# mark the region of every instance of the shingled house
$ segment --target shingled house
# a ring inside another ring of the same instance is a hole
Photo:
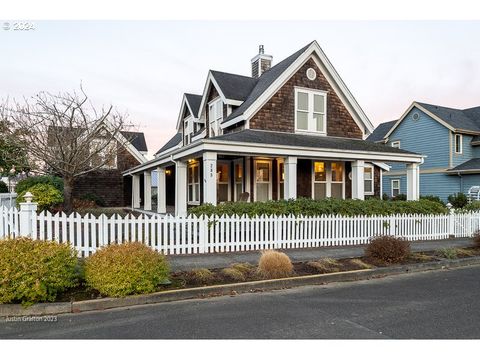
[[[187,207],[207,203],[215,204],[227,201],[261,201],[302,197],[321,199],[326,197],[363,199],[367,196],[380,196],[382,171],[390,169],[384,162],[407,162],[408,186],[408,199],[418,199],[418,166],[422,161],[422,155],[364,140],[373,130],[373,126],[315,40],[274,66],[272,56],[264,54],[263,45],[251,62],[251,77],[210,70],[202,94],[184,94],[179,113],[176,134],[155,155],[153,160],[130,169],[123,174],[127,177],[132,177],[133,207],[151,211],[151,172],[158,171],[158,203],[155,211],[162,213],[174,208],[177,215],[186,215]]]

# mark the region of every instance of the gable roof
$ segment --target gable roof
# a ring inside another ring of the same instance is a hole
[[[212,70],[210,70],[212,75],[226,99],[237,100],[244,101],[249,95],[252,91],[256,84],[258,80],[254,78],[246,76],[223,72]]]
[[[392,120],[394,121],[390,121],[379,124],[375,129],[372,134],[369,135],[367,139],[369,141],[375,142],[379,142],[383,141],[385,136],[388,132],[395,124],[398,120]]]
[[[143,152],[147,152],[148,150],[146,143],[144,134],[143,132],[139,132],[121,131],[121,134],[139,151]]]
[[[202,99],[202,95],[193,94],[187,93],[185,93],[185,98],[188,103],[188,105],[194,117],[198,117],[198,113],[200,105]]]
[[[403,120],[414,107],[425,113],[452,131],[457,132],[461,132],[473,134],[480,134],[480,107],[476,107],[465,109],[464,110],[451,108],[414,101],[385,135],[384,139],[388,138],[393,131],[398,127]]]
[[[364,134],[373,132],[374,127],[357,102],[321,48],[316,41],[313,41],[268,70],[259,77],[255,86],[245,101],[226,118],[222,123],[224,128],[238,121],[246,120],[260,109],[263,105],[297,70],[302,65],[313,55],[317,55],[314,59],[322,72],[325,76],[351,115],[354,120],[359,126]]]
[[[182,141],[182,133],[178,132],[169,140],[168,140],[166,144],[157,151],[154,155],[157,155],[165,151],[175,147],[179,145]]]

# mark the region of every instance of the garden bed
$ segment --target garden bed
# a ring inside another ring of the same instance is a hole
[[[323,258],[316,261],[293,262],[293,266],[294,270],[290,277],[296,277],[325,274],[339,273],[358,270],[392,267],[402,265],[408,265],[437,262],[442,260],[451,259],[459,259],[480,256],[480,248],[455,248],[424,252],[413,253],[405,260],[399,263],[391,264],[386,264],[364,257],[355,258],[337,259]],[[181,271],[173,272],[170,276],[170,283],[158,286],[157,292],[171,290],[197,288],[201,287],[218,285],[233,284],[264,280],[256,271],[256,266],[249,264],[236,264],[239,268],[243,268],[242,275],[243,279],[236,279],[226,274],[225,268],[202,269],[198,269],[190,271]],[[81,285],[77,287],[70,289],[57,297],[56,302],[69,302],[108,298],[102,295],[97,291]]]

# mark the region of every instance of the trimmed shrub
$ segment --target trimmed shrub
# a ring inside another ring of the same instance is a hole
[[[99,250],[85,261],[85,278],[87,285],[104,295],[116,297],[121,297],[132,294],[138,294],[154,292],[159,284],[168,279],[169,267],[164,255],[156,252],[142,243],[134,242],[129,243],[109,245]]]
[[[50,175],[45,175],[43,176],[35,176],[26,178],[18,182],[15,188],[16,193],[18,194],[26,191],[33,186],[39,184],[48,184],[54,186],[59,192],[63,194],[64,187],[63,184],[63,179],[59,177]]]
[[[473,233],[472,238],[476,247],[480,247],[480,230],[477,230]]]
[[[16,200],[18,204],[25,201],[24,196],[26,192],[31,192],[34,196],[33,201],[37,202],[39,211],[49,210],[53,207],[63,203],[64,200],[63,195],[58,189],[51,185],[47,184],[37,184],[19,193]]]
[[[406,259],[410,254],[410,243],[407,241],[405,239],[393,236],[384,235],[380,236],[373,237],[368,245],[365,250],[366,257],[374,259],[380,261],[384,263],[397,263],[402,261]]]
[[[358,200],[350,199],[336,199],[330,198],[322,200],[316,200],[304,198],[285,200],[261,202],[228,202],[217,205],[205,204],[188,209],[190,213],[198,216],[203,215],[211,216],[212,215],[245,215],[250,217],[260,215],[300,215],[309,216],[332,215],[354,216],[357,215],[380,215],[403,214],[443,214],[447,213],[446,207],[441,204],[429,200],[409,201],[385,201],[377,199]]]
[[[34,240],[27,238],[18,238],[0,240],[0,303],[20,302],[26,306],[41,301],[54,301],[59,293],[77,284],[77,261],[76,251],[67,244],[59,244],[55,242]]]
[[[91,193],[87,193],[80,197],[80,200],[86,200],[94,203],[98,206],[101,207],[105,207],[106,205],[105,200],[101,197],[95,194]]]
[[[199,268],[201,269],[194,269],[188,272],[187,272],[185,277],[187,282],[188,283],[196,285],[206,285],[212,282],[215,278],[215,276],[213,272],[208,269],[204,268]]]
[[[459,211],[456,212],[458,213],[469,212],[476,211],[474,212],[480,211],[480,201],[476,200],[477,201],[473,201],[465,206]]]
[[[391,198],[392,201],[406,201],[407,199],[407,198],[406,194],[400,194],[396,195],[397,196]]]
[[[448,196],[448,201],[454,208],[458,209],[463,208],[468,204],[468,200],[467,196],[463,193],[459,192],[460,193],[453,194]]]
[[[263,251],[259,261],[258,268],[258,272],[261,277],[268,279],[282,278],[287,277],[291,275],[293,271],[293,266],[289,257],[284,253],[273,250],[267,250]]]
[[[445,205],[445,204],[440,198],[440,197],[433,195],[422,195],[421,194],[420,199],[427,200],[439,203],[440,204]]]
[[[0,180],[0,193],[8,193],[9,191],[8,187],[6,183]]]

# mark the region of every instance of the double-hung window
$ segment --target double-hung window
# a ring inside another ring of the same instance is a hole
[[[220,135],[220,124],[223,118],[223,104],[221,100],[222,99],[219,99],[214,101],[209,104],[209,121],[210,137],[214,137]]]
[[[326,134],[326,93],[321,91],[308,89],[296,88],[295,91],[295,116],[296,132],[309,132],[322,134]]]
[[[455,134],[455,154],[462,154],[462,141],[463,143],[462,135],[460,134]]]
[[[398,179],[392,179],[391,182],[391,196],[394,197],[398,196],[400,193],[400,180]]]
[[[365,195],[374,195],[374,171],[373,166],[369,165],[366,165],[364,169],[364,191]]]
[[[200,200],[200,197],[199,164],[198,162],[193,162],[188,165],[188,202],[191,204],[198,204]]]

